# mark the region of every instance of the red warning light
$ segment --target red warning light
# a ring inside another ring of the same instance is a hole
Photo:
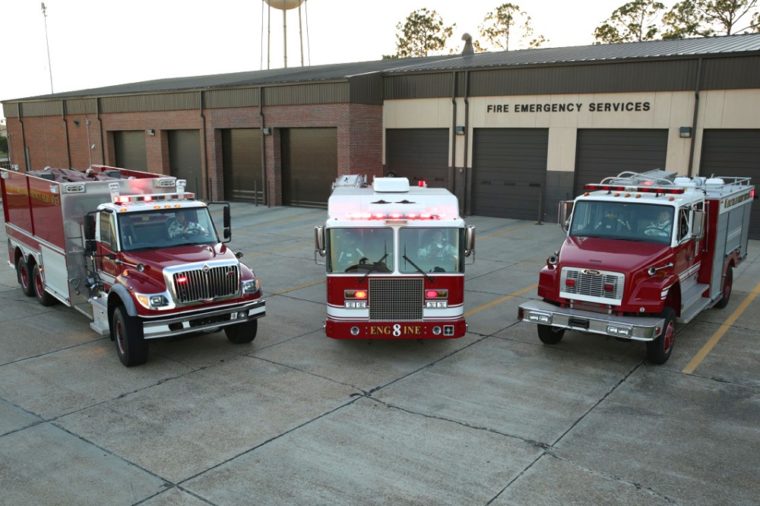
[[[179,276],[176,278],[176,282],[179,284],[185,284],[189,281],[188,280],[187,276]]]

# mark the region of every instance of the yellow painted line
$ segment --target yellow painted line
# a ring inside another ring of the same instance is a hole
[[[317,285],[324,282],[326,278],[322,277],[317,280],[310,281],[292,288],[288,288],[288,289],[273,293],[273,296],[277,295],[281,295],[285,294],[302,289]]]
[[[746,310],[749,306],[760,293],[760,282],[754,288],[744,299],[736,309],[723,323],[710,338],[706,344],[701,348],[682,371],[684,373],[689,374],[693,373],[696,369],[716,345],[727,331]]]
[[[479,240],[487,240],[491,238],[501,236],[513,231],[517,229],[525,227],[529,225],[534,225],[535,223],[530,222],[526,223],[521,223],[509,226],[494,232],[484,235],[476,237]]]
[[[464,314],[465,318],[469,317],[503,303],[511,299],[519,296],[536,289],[537,285],[533,284],[506,295],[505,295],[486,303],[471,309]]]

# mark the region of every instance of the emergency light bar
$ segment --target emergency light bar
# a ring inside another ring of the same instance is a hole
[[[155,201],[182,200],[191,200],[195,198],[195,193],[184,192],[182,193],[150,194],[144,195],[126,195],[112,194],[112,203],[118,204],[139,203],[147,203]]]
[[[417,213],[413,212],[358,212],[356,213],[352,213],[347,216],[347,219],[356,220],[439,220],[444,217],[440,215],[427,212]]]
[[[591,183],[584,185],[584,190],[591,191],[601,190],[610,192],[614,191],[621,192],[638,192],[645,193],[668,194],[681,194],[685,193],[685,188],[673,188],[649,186],[648,185],[640,186],[612,185]]]

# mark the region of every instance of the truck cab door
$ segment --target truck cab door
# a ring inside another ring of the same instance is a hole
[[[120,271],[120,269],[116,262],[116,254],[118,251],[118,236],[116,232],[116,226],[114,213],[107,211],[99,211],[96,233],[96,251],[95,262],[102,281],[107,290],[113,284]]]
[[[675,217],[675,231],[676,235],[675,260],[675,271],[681,279],[681,289],[682,293],[697,283],[697,278],[700,270],[696,267],[699,253],[696,246],[696,241],[691,231],[692,221],[692,210],[690,204],[677,209]]]

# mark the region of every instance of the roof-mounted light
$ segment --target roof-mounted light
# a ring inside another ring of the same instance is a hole
[[[444,218],[442,214],[427,212],[403,212],[393,211],[391,212],[375,212],[371,213],[365,212],[359,212],[351,213],[346,216],[346,219],[353,220],[427,220],[439,220]]]

